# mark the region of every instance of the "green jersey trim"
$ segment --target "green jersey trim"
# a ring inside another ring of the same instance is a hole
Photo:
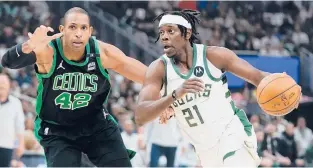
[[[57,38],[56,40],[59,50],[59,51],[61,54],[61,56],[68,64],[78,66],[83,66],[87,64],[89,60],[89,57],[86,57],[85,61],[81,63],[74,62],[69,60],[64,56],[63,49],[60,38]],[[88,55],[90,52],[90,46],[88,42],[86,46],[87,47],[85,47]]]
[[[222,77],[216,78],[211,74],[211,73],[208,67],[206,52],[207,47],[208,46],[204,45],[203,50],[203,57],[204,65],[206,72],[208,76],[211,80],[216,82],[220,81],[223,77],[223,75],[220,76]]]
[[[165,67],[164,74],[164,80],[163,78],[164,82],[163,80],[164,94],[161,96],[165,97],[167,94],[167,63],[166,59],[162,56],[161,55],[161,59],[164,63],[164,69]],[[162,87],[161,88],[162,90]]]
[[[41,124],[42,120],[38,117],[40,116],[36,116],[36,118],[34,122],[34,133],[36,138],[38,142],[40,142],[42,138],[39,134],[39,131],[41,127]]]
[[[36,76],[38,81],[37,96],[36,101],[36,114],[39,115],[41,111],[42,103],[42,99],[43,89],[44,89],[41,75],[37,74]]]
[[[174,64],[174,60],[173,58],[169,59],[171,60],[171,63],[175,71],[181,78],[185,79],[189,79],[193,72],[196,65],[197,57],[197,48],[195,44],[193,44],[193,60],[192,67],[187,74],[181,74],[179,68]]]
[[[252,134],[252,125],[249,121],[244,110],[240,109],[236,107],[233,101],[231,101],[230,104],[233,110],[235,115],[238,117],[244,128],[245,133],[249,136],[253,135]]]
[[[236,151],[233,151],[226,153],[223,158],[223,163],[225,160],[226,159],[234,155],[235,155]]]
[[[104,68],[103,67],[101,63],[100,52],[98,42],[95,37],[92,37],[94,41],[95,45],[95,50],[96,54],[99,54],[99,57],[96,57],[97,63],[98,63],[98,67],[99,67],[102,74],[104,76],[109,80],[110,80],[109,74],[108,74],[106,69]]]
[[[53,56],[53,60],[51,68],[47,74],[44,74],[36,73],[36,75],[41,77],[42,78],[49,78],[53,73],[55,69],[56,64],[56,60],[57,54],[56,50],[52,42],[50,42],[49,45],[53,48],[54,52]]]
[[[96,57],[96,60],[101,73],[102,73],[102,74],[109,82],[111,85],[110,78],[110,77],[107,70],[104,68],[103,67],[101,63],[100,52],[98,42],[97,40],[93,35],[92,39],[94,40],[95,48],[95,53],[100,55],[98,56],[100,57]],[[104,102],[104,104],[107,104],[108,99],[111,91],[111,89],[110,89]]]
[[[249,136],[253,135],[252,134],[252,125],[249,121],[249,120],[246,115],[245,111],[236,107],[234,102],[233,101],[232,99],[230,102],[231,107],[234,112],[234,116],[235,115],[238,117],[244,128],[245,133]],[[225,94],[225,98],[227,98],[231,96],[231,93],[228,89],[227,92]]]

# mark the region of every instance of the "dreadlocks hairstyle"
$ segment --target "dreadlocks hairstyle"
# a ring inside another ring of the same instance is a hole
[[[191,45],[197,40],[199,40],[196,35],[198,34],[198,33],[196,29],[196,23],[200,24],[199,23],[200,21],[198,17],[200,14],[200,12],[192,10],[182,10],[180,11],[168,11],[161,14],[154,19],[153,21],[154,23],[157,19],[159,22],[161,18],[165,15],[169,14],[173,15],[177,15],[181,16],[185,19],[191,24],[192,30],[192,34],[189,40],[189,41]],[[183,26],[179,25],[178,26],[182,34],[182,36],[186,37],[187,33],[187,28]],[[160,36],[158,36],[156,42],[159,40]]]

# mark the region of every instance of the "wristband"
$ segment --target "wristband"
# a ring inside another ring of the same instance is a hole
[[[175,100],[177,100],[176,91],[175,89],[172,93],[172,98]]]
[[[36,55],[34,51],[31,51],[31,52],[27,54],[22,51],[22,44],[17,44],[15,50],[18,58],[19,56],[30,57],[36,57]]]

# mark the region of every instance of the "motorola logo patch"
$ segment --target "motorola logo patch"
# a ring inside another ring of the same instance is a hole
[[[194,75],[198,77],[199,77],[203,76],[204,72],[204,68],[200,66],[196,66],[198,67],[195,67],[194,71]]]

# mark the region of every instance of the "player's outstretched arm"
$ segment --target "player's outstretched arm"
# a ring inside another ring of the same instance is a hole
[[[131,80],[138,83],[143,84],[144,78],[145,73],[147,69],[147,67],[139,61],[125,55],[121,50],[114,46],[100,41],[98,41],[99,44],[101,49],[100,53],[101,61],[102,66],[108,69],[112,69],[114,71]]]
[[[52,51],[51,56],[52,58],[53,53],[53,49],[50,47],[49,49],[48,43],[52,40],[54,39],[62,36],[62,33],[59,33],[52,36],[47,36],[47,32],[51,31],[51,32],[55,31],[50,27],[48,27],[41,25],[43,26],[38,27],[32,35],[32,33],[28,33],[28,35],[30,39],[23,43],[24,44],[19,44],[12,47],[4,54],[1,63],[3,67],[14,69],[22,68],[23,67],[34,64],[34,63],[41,64],[41,62],[47,62],[46,59],[48,58],[47,55],[50,51]],[[45,69],[38,67],[39,72],[41,72],[41,69]]]
[[[145,78],[143,86],[139,94],[138,103],[135,112],[135,116],[136,124],[140,125],[140,126],[156,118],[172,104],[174,100],[171,96],[167,96],[160,99],[160,91],[162,86],[164,73],[164,63],[159,59],[155,61],[149,66],[147,71],[145,75]]]
[[[265,76],[270,75],[270,73],[261,71],[257,69],[251,65],[246,61],[240,58],[232,51],[228,49],[221,47],[208,47],[207,50],[207,58],[216,66],[220,69],[223,69],[234,74],[235,75],[247,81],[257,87],[261,81]]]

